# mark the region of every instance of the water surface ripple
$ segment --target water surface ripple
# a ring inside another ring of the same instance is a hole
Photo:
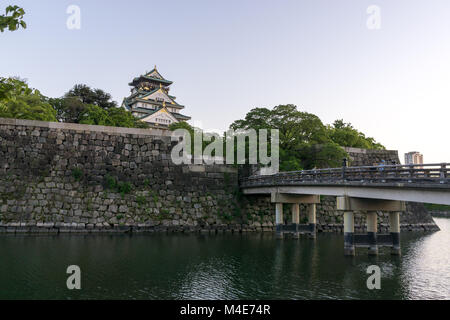
[[[431,233],[402,233],[402,257],[391,257],[387,249],[381,249],[379,257],[368,257],[365,249],[357,248],[357,257],[343,257],[343,236],[334,234],[319,234],[316,241],[307,239],[276,241],[272,234],[216,235],[153,234],[149,235],[86,235],[30,236],[0,235],[0,299],[450,299],[450,219],[435,218],[442,231]],[[66,268],[70,265],[79,265],[82,272],[82,291],[69,291],[66,287]],[[368,290],[366,286],[366,268],[374,263],[382,269],[381,290]]]

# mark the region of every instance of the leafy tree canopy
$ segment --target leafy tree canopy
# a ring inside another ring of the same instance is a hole
[[[53,106],[56,111],[58,121],[64,122],[97,125],[137,128],[149,128],[148,124],[135,118],[129,111],[117,106],[116,102],[112,100],[111,95],[100,89],[93,89],[83,84],[79,84],[75,86],[61,98],[52,98],[48,99],[49,103]]]
[[[350,125],[345,123],[341,120],[336,121],[333,126],[325,126],[319,118],[315,115],[310,113],[299,111],[295,105],[289,104],[276,106],[271,110],[267,108],[255,108],[246,114],[245,118],[232,123],[230,128],[234,130],[242,129],[244,130],[253,129],[257,130],[262,129],[278,129],[280,141],[280,169],[283,171],[330,167],[336,167],[342,165],[342,159],[347,156],[342,147],[347,146],[373,149],[374,148],[384,148],[372,138],[367,138]]]
[[[284,150],[297,150],[299,147],[313,143],[316,144],[324,143],[328,140],[326,130],[326,128],[318,117],[310,113],[298,111],[296,105],[280,105],[270,110],[266,108],[256,108],[248,112],[244,120],[237,120],[230,125],[230,128],[234,130],[242,129],[246,130],[251,129],[259,130],[260,129],[278,129],[280,136],[280,148]]]
[[[113,101],[111,95],[100,89],[93,89],[88,86],[84,84],[76,84],[70,91],[66,93],[64,97],[67,98],[73,97],[79,99],[82,103],[87,104],[91,104],[96,105],[103,109],[113,108],[117,107],[117,102]]]
[[[109,121],[108,112],[105,110],[95,105],[84,105],[83,111],[81,112],[80,117],[77,122],[83,124],[98,125],[106,125]]]
[[[195,130],[189,123],[182,121],[181,122],[173,123],[169,125],[169,130],[174,131],[178,129],[183,129],[187,130],[190,134],[192,139],[193,139]]]
[[[56,112],[41,94],[38,90],[29,88],[25,81],[15,78],[0,78],[0,117],[22,119],[49,121],[56,121]]]
[[[377,142],[371,137],[367,137],[361,132],[355,129],[350,123],[346,123],[342,120],[336,120],[333,124],[328,126],[327,128],[330,138],[336,143],[342,146],[348,147],[352,147],[370,149],[385,149],[385,147]]]
[[[49,102],[52,104],[56,111],[58,120],[62,122],[110,126],[136,128],[149,128],[148,124],[135,118],[130,111],[117,107],[105,109],[95,104],[88,104],[84,103],[78,98],[70,96],[64,96],[66,97],[55,99],[49,99]]]
[[[73,123],[77,123],[81,120],[81,115],[85,112],[86,104],[85,104],[77,98],[73,97],[65,97],[63,98],[49,98],[48,101],[53,107],[55,109],[57,116],[57,120],[61,122]]]
[[[21,27],[25,29],[27,26],[24,20],[23,19],[23,15],[24,17],[25,13],[24,9],[17,6],[8,6],[5,11],[5,15],[0,15],[0,31],[4,33],[4,30],[14,31]]]
[[[111,108],[107,110],[109,118],[110,124],[106,125],[121,127],[143,128],[147,128],[150,126],[145,122],[141,121],[132,115],[132,113],[122,108]]]
[[[93,90],[86,86],[82,85],[76,86],[61,98],[48,98],[41,95],[39,91],[35,89],[29,88],[26,82],[22,80],[14,78],[0,78],[0,117],[48,121],[58,121],[63,122],[135,128],[149,128],[148,124],[139,120],[128,111],[122,108],[116,107],[116,102],[110,101],[111,97],[108,93],[98,89]],[[81,92],[84,94],[91,93],[90,100],[74,95]],[[94,103],[86,103],[82,101],[90,101]]]

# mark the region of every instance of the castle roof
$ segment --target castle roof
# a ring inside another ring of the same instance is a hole
[[[141,82],[144,81],[154,81],[154,82],[163,84],[167,86],[171,85],[174,82],[165,79],[158,71],[155,66],[151,71],[137,77],[135,77],[131,83],[128,84],[131,86],[135,86]]]
[[[129,85],[134,87],[130,96],[123,99],[122,107],[130,111],[141,120],[151,123],[157,123],[164,125],[164,121],[174,122],[181,121],[186,121],[191,119],[190,117],[177,112],[185,107],[175,101],[176,97],[168,94],[170,85],[173,83],[165,78],[157,71],[156,66],[151,71],[137,77],[133,79],[133,80]]]

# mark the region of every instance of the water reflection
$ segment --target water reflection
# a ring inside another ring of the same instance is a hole
[[[403,259],[402,270],[402,284],[405,290],[406,297],[410,299],[450,299],[450,219],[437,219],[441,231],[408,242],[408,255]]]
[[[408,233],[402,234],[402,257],[391,257],[388,249],[381,249],[379,257],[368,257],[365,249],[358,249],[356,257],[343,257],[343,235],[320,234],[315,241],[305,238],[276,241],[272,234],[226,235],[209,236],[189,235],[164,235],[102,236],[98,235],[78,236],[0,236],[0,298],[5,299],[178,299],[450,299],[450,260],[450,219],[436,219],[442,231],[430,234]],[[65,286],[67,265],[78,264],[82,271],[82,291],[67,291]],[[379,265],[382,271],[382,290],[368,290],[366,286],[366,268],[373,264]]]

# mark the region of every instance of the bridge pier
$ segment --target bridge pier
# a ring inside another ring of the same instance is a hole
[[[344,254],[348,256],[353,256],[355,255],[354,234],[354,213],[351,211],[347,211],[345,212],[344,213]]]
[[[390,212],[389,214],[390,228],[390,232],[392,239],[393,245],[391,248],[391,254],[394,255],[401,255],[400,242],[400,212]]]
[[[282,239],[284,238],[283,229],[283,203],[276,203],[276,238],[278,239]]]
[[[308,214],[309,232],[310,230],[309,236],[311,239],[315,239],[316,237],[316,204],[314,203],[312,203],[308,205]]]
[[[375,211],[370,211],[366,213],[367,235],[368,243],[369,247],[368,254],[371,255],[378,255],[377,234],[377,212]]]
[[[391,253],[396,255],[400,254],[400,231],[399,214],[406,209],[404,201],[387,200],[363,198],[349,197],[337,197],[337,210],[344,210],[344,255],[355,255],[355,246],[368,247],[368,255],[378,255],[378,246],[387,246],[391,247]],[[354,234],[354,211],[361,211],[366,212],[367,231],[367,235],[358,235]],[[390,231],[390,235],[377,235],[377,211],[389,212]]]
[[[299,237],[299,232],[300,214],[300,207],[299,203],[293,203],[292,206],[292,221],[294,228],[293,234],[293,238],[298,239]]]
[[[299,233],[308,233],[310,238],[315,238],[316,234],[316,203],[320,203],[320,196],[316,195],[288,194],[273,192],[271,195],[271,202],[276,204],[276,235],[277,239],[283,239],[285,232],[293,234],[293,238],[299,238]],[[282,211],[284,203],[292,204],[292,225],[283,225],[283,213]],[[307,215],[308,213],[308,224],[300,224],[300,203],[308,204]]]

